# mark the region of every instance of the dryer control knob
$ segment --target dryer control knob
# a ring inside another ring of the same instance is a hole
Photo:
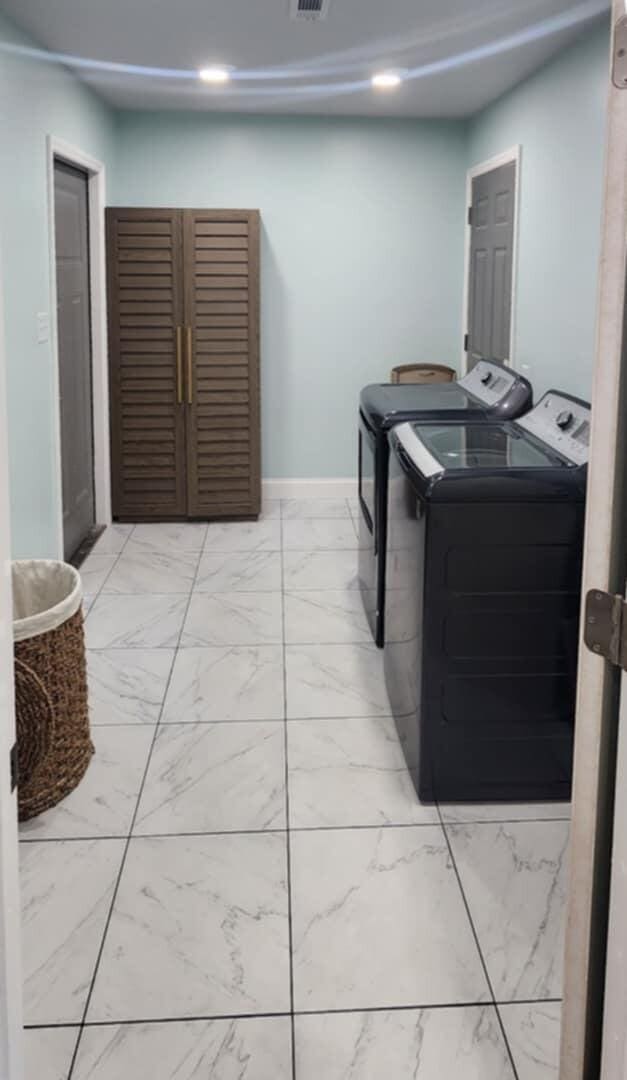
[[[557,425],[561,430],[565,430],[572,424],[574,417],[572,411],[564,410],[558,414],[556,421]]]

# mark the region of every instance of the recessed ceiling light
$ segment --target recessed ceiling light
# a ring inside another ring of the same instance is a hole
[[[223,66],[210,66],[199,70],[198,75],[201,81],[213,84],[223,84],[229,81],[231,77],[231,69]]]
[[[372,78],[372,86],[378,89],[393,89],[399,86],[402,81],[402,76],[397,72],[387,71],[375,74]]]

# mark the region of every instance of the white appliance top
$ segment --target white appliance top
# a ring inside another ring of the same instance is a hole
[[[433,456],[416,433],[412,422],[404,422],[395,427],[394,434],[410,459],[424,477],[430,477],[443,473],[443,468],[439,461]]]
[[[488,360],[480,360],[464,377],[459,380],[459,385],[488,406],[495,405],[508,394],[517,381],[516,373]]]
[[[586,465],[589,454],[590,426],[591,413],[590,406],[552,390],[544,395],[536,407],[528,413],[515,421],[516,425],[533,434],[572,463],[578,465]]]

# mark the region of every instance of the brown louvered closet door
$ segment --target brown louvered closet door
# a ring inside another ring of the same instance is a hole
[[[116,209],[107,210],[113,515],[122,520],[253,517],[260,511],[259,333],[259,212]]]
[[[185,412],[182,361],[177,349],[184,308],[182,222],[181,211],[126,209],[107,210],[108,281],[112,477],[113,516],[119,519],[161,519],[185,517],[187,508],[185,464]]]
[[[260,509],[259,338],[259,216],[257,211],[184,211],[186,289],[185,293],[188,359],[191,377],[187,386],[189,399],[187,427],[188,511],[191,517],[256,516]]]

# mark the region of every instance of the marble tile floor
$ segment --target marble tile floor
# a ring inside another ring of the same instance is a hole
[[[114,526],[106,531],[82,568],[86,596],[89,681],[95,757],[81,786],[58,807],[21,828],[27,1080],[381,1080],[556,1080],[569,808],[563,805],[421,806],[415,796],[389,712],[380,653],[371,643],[357,588],[357,505],[354,499],[291,500],[268,504],[259,523]]]

